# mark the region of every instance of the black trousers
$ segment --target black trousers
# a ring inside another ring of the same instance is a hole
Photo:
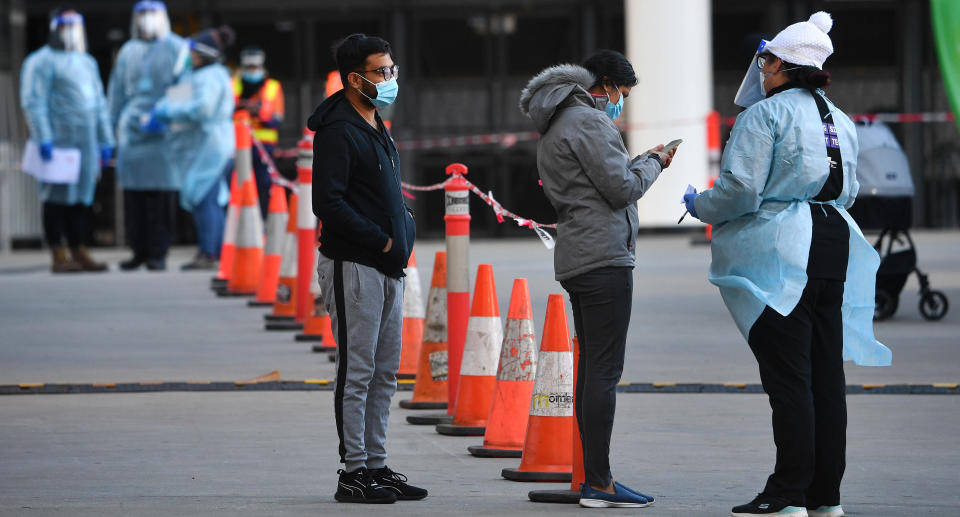
[[[135,257],[142,260],[153,259],[165,259],[172,240],[175,224],[177,205],[177,191],[151,190],[125,190],[124,195],[124,207],[125,211],[127,239]]]
[[[633,280],[631,267],[606,267],[591,271],[560,282],[571,300],[575,329],[580,348],[577,383],[575,389],[575,410],[582,443],[586,483],[603,488],[610,484],[611,477],[609,451],[616,404],[616,386],[620,380],[624,363],[626,338],[631,312]]]
[[[796,308],[785,318],[768,306],[750,330],[748,342],[758,362],[761,380],[772,410],[773,433],[777,450],[775,471],[768,479],[764,493],[782,497],[799,506],[806,504],[839,505],[839,489],[845,468],[846,428],[845,378],[842,361],[842,346],[843,342],[841,309],[844,286],[842,281],[810,278]]]
[[[45,237],[49,247],[54,248],[61,246],[64,237],[71,248],[89,244],[89,237],[92,215],[90,207],[82,204],[67,205],[45,202],[42,208],[42,219]]]

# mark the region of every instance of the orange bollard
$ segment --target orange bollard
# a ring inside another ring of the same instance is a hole
[[[404,271],[406,275],[403,302],[402,344],[401,359],[397,374],[397,379],[415,379],[417,371],[418,361],[423,338],[425,313],[424,308],[419,273],[414,250],[411,254],[408,266]]]
[[[248,115],[243,110],[236,115],[236,174],[241,196],[235,248],[231,273],[227,283],[226,291],[218,294],[226,296],[242,296],[253,295],[256,291],[263,260],[263,222],[260,214],[255,179],[253,174],[251,149],[252,143]]]
[[[585,481],[584,463],[582,445],[579,429],[575,418],[573,433],[572,447],[573,469],[570,490],[536,490],[528,492],[528,498],[533,502],[559,503],[566,504],[578,504],[580,497],[580,487]],[[573,337],[573,368],[574,372],[573,385],[576,386],[579,372],[579,348],[578,337]],[[576,407],[576,397],[574,393],[574,407]]]
[[[514,282],[492,403],[482,446],[469,446],[468,451],[476,457],[521,457],[527,425],[528,402],[531,398],[534,386],[537,358],[537,346],[527,280],[519,277]]]
[[[435,257],[431,285],[427,300],[425,327],[412,399],[400,401],[399,406],[406,409],[446,409],[448,396],[447,329],[446,298],[446,251],[437,251]],[[434,425],[442,421],[432,421],[425,425]],[[448,415],[444,414],[440,415],[446,419]]]
[[[273,184],[270,190],[270,197],[266,227],[266,242],[260,280],[254,300],[248,301],[248,306],[255,307],[272,306],[275,301],[280,269],[282,264],[283,246],[285,239],[285,232],[289,216],[285,189],[279,185]]]
[[[281,268],[279,275],[276,295],[272,314],[264,315],[266,330],[299,330],[303,326],[294,321],[296,293],[297,257],[297,226],[298,195],[293,191],[288,200],[289,214],[286,230]]]
[[[237,225],[239,216],[240,194],[237,182],[237,176],[235,170],[231,180],[230,197],[226,215],[223,239],[220,256],[218,272],[216,276],[211,279],[211,289],[215,291],[220,291],[226,289],[227,282],[230,276],[233,260],[237,230]]]
[[[573,415],[573,369],[571,347],[563,296],[559,294],[549,295],[533,394],[530,406],[528,427],[520,466],[516,469],[502,469],[502,477],[515,481],[554,481],[569,482],[572,478],[572,434],[576,424]]]
[[[319,248],[315,247],[313,267],[309,287],[309,295],[312,299],[312,308],[303,325],[303,332],[295,336],[295,341],[321,342],[321,344],[312,346],[312,352],[316,353],[325,352],[332,352],[336,350],[336,344],[332,329],[332,323],[328,312],[326,308],[325,299],[319,285],[319,278],[317,268],[319,257]],[[318,242],[322,228],[322,223],[317,221],[316,240]]]
[[[452,423],[437,424],[436,430],[439,434],[465,436],[480,436],[484,434],[490,410],[496,378],[496,370],[503,338],[503,327],[500,319],[492,265],[482,263],[478,268],[472,305],[466,332],[460,372],[460,379],[455,402]]]

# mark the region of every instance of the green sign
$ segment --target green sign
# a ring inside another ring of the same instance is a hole
[[[943,82],[955,116],[960,112],[960,0],[931,0],[931,16]],[[957,121],[960,127],[960,116]]]

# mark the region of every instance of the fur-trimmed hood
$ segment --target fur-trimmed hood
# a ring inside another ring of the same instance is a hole
[[[558,108],[562,104],[573,94],[577,101],[593,107],[592,100],[587,90],[596,83],[596,78],[590,71],[578,65],[570,64],[562,64],[547,68],[531,79],[520,95],[519,109],[525,115],[531,118],[535,125],[538,132],[542,134],[546,132],[554,115]]]

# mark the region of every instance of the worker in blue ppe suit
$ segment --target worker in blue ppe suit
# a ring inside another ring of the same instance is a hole
[[[709,280],[719,287],[724,301],[758,361],[761,380],[773,410],[773,432],[777,450],[775,469],[764,489],[752,502],[733,508],[732,516],[775,515],[842,517],[839,488],[845,467],[846,414],[843,358],[861,365],[889,365],[892,353],[873,337],[874,280],[880,259],[847,212],[860,188],[856,178],[858,143],[854,123],[825,97],[822,88],[830,84],[829,73],[822,70],[823,63],[834,50],[828,32],[832,26],[831,15],[820,11],[806,21],[790,25],[769,42],[763,42],[734,102],[748,108],[737,117],[723,155],[720,175],[712,189],[683,196],[689,212],[703,221],[714,225]]]
[[[158,0],[141,0],[134,5],[131,26],[131,39],[121,47],[109,82],[108,97],[112,121],[116,130],[118,144],[116,165],[119,183],[124,190],[124,202],[127,236],[134,257],[119,264],[122,270],[134,270],[145,264],[149,270],[165,270],[166,257],[172,238],[176,213],[176,198],[182,176],[175,166],[165,132],[145,132],[142,126],[152,109],[175,81],[178,72],[186,61],[187,54],[183,38],[171,33],[165,5]]]
[[[54,147],[80,149],[81,161],[78,182],[71,184],[40,183],[39,191],[43,206],[43,221],[45,237],[53,253],[52,272],[93,271],[106,271],[106,265],[92,260],[86,247],[92,224],[91,206],[102,166],[109,162],[115,143],[97,62],[87,53],[83,17],[74,10],[54,11],[51,17],[49,43],[29,55],[23,64],[21,74],[21,104],[30,129],[30,137],[37,146],[43,161],[52,161]],[[60,240],[65,235],[71,251],[71,258],[67,256]]]
[[[219,63],[223,52],[234,41],[233,31],[228,27],[203,31],[188,39],[192,68],[180,81],[189,85],[190,98],[180,100],[162,99],[152,111],[144,128],[167,128],[170,147],[176,168],[181,172],[180,206],[193,214],[197,235],[199,252],[194,260],[184,265],[183,269],[215,269],[223,237],[225,218],[224,207],[230,199],[224,172],[233,157],[235,146],[235,138],[233,122],[234,101],[228,70]]]

